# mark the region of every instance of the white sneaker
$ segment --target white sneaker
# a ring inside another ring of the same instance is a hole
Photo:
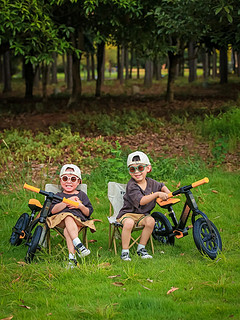
[[[152,256],[148,254],[147,250],[144,248],[143,248],[138,251],[137,252],[138,255],[143,259],[147,259],[152,258]]]
[[[121,255],[121,259],[125,261],[131,261],[131,259],[129,253],[130,252],[123,252]]]
[[[68,264],[67,269],[72,269],[78,266],[78,263],[76,259],[69,259],[69,263]]]
[[[89,255],[90,254],[90,250],[85,247],[82,243],[79,243],[75,248],[77,253],[80,258],[82,258]]]

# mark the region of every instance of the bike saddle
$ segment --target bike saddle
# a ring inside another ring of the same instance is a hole
[[[40,202],[38,201],[40,200],[34,199],[30,199],[28,204],[28,208],[29,207],[31,211],[33,211],[37,212],[41,210],[42,206]]]
[[[166,208],[167,210],[168,207],[177,203],[180,202],[180,199],[176,198],[171,198],[167,200],[163,200],[157,199],[157,203],[163,208]]]

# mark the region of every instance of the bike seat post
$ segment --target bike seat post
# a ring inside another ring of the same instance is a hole
[[[52,198],[47,196],[42,209],[41,212],[39,221],[40,223],[44,223],[45,222],[49,212],[51,204],[52,204]]]
[[[174,226],[177,226],[178,222],[174,211],[171,205],[170,207],[169,205],[168,209],[169,215],[171,218],[173,222]]]

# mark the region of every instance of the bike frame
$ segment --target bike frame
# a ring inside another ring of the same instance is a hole
[[[37,211],[33,209],[30,216],[30,220],[26,230],[27,232],[26,243],[28,243],[31,237],[31,233],[35,226],[39,223],[44,224],[46,221],[47,216],[49,215],[50,207],[54,199],[56,199],[64,202],[65,203],[70,204],[76,207],[78,207],[79,204],[77,202],[64,198],[62,198],[58,196],[52,192],[47,192],[38,188],[29,185],[25,183],[24,186],[25,189],[39,193],[45,196],[45,200],[40,212],[40,216],[35,219],[34,218],[35,215]]]
[[[189,227],[186,227],[187,222],[189,218],[191,211],[192,213],[192,224],[193,226],[195,222],[195,218],[197,215],[201,215],[206,221],[212,236],[214,236],[214,235],[211,224],[206,214],[199,210],[198,206],[192,193],[190,189],[209,182],[208,178],[205,178],[201,180],[196,182],[191,185],[185,186],[167,195],[170,198],[176,195],[183,194],[185,195],[186,199],[180,218],[177,220],[175,213],[171,205],[168,206],[169,215],[171,218],[174,225],[174,227],[173,234],[169,236],[174,236],[177,238],[181,238],[187,235]],[[160,206],[162,206],[162,201],[158,199],[157,201]]]

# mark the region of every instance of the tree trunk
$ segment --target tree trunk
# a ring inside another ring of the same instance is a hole
[[[169,67],[168,70],[168,77],[167,90],[166,99],[168,102],[172,102],[174,99],[174,86],[176,71],[176,67],[178,63],[178,56],[174,54],[175,53],[169,51],[168,54]]]
[[[73,85],[73,68],[72,64],[73,66],[72,56],[71,54],[67,54],[67,66],[66,70],[67,70],[66,76],[67,82],[67,89],[72,89]]]
[[[153,69],[153,65],[152,61],[148,58],[145,63],[145,70],[144,85],[147,87],[151,87],[152,85],[152,81]]]
[[[64,74],[64,82],[67,83],[67,66],[65,60],[65,54],[63,54],[62,57],[63,66]]]
[[[238,65],[237,70],[237,74],[239,78],[240,76],[240,53],[237,53],[237,67]]]
[[[55,53],[52,54],[54,62],[53,60],[52,65],[52,76],[51,83],[53,84],[57,84],[57,54]]]
[[[40,76],[40,68],[38,64],[35,68],[34,77],[34,81],[33,85],[35,88],[39,88]]]
[[[137,66],[137,79],[140,79],[140,71],[139,60],[138,59],[136,60]]]
[[[120,52],[120,47],[118,44],[117,49],[117,79],[120,80],[121,68]]]
[[[86,54],[86,61],[87,75],[87,81],[90,81],[90,56],[88,52]]]
[[[94,55],[92,52],[91,57],[91,64],[92,76],[92,80],[95,80],[95,66]]]
[[[42,90],[43,102],[46,102],[47,100],[47,90],[48,78],[49,66],[44,63],[42,65]]]
[[[126,45],[125,49],[125,53],[124,51],[125,57],[124,61],[125,59],[125,80],[128,80],[129,78],[129,61],[128,52],[128,48]]]
[[[3,93],[10,92],[12,91],[11,82],[11,75],[10,58],[10,51],[6,51],[3,55],[3,62],[4,80],[4,84]]]
[[[195,81],[197,78],[197,64],[196,53],[195,42],[190,41],[192,42],[189,43],[188,50],[189,68],[189,75],[188,79],[189,83]]]
[[[217,56],[216,49],[213,49],[212,62],[212,77],[214,80],[217,76]]]
[[[162,67],[159,61],[157,59],[154,61],[153,70],[153,75],[157,81],[161,79],[162,75],[161,77],[161,67]]]
[[[2,56],[0,53],[0,83],[2,83],[4,78],[3,71],[4,73],[3,69]]]
[[[204,49],[202,60],[203,58],[203,80],[204,78],[203,86],[206,87],[208,86],[208,82],[209,70],[209,63],[208,54]]]
[[[231,64],[233,73],[236,74],[236,59],[235,52],[236,51],[232,50],[231,57]]]
[[[70,107],[77,103],[80,99],[82,91],[81,79],[80,74],[80,68],[81,54],[79,59],[75,53],[73,53],[72,58],[72,69],[73,83],[71,95],[68,103],[67,107]]]
[[[123,82],[123,77],[124,61],[124,55],[125,49],[123,44],[120,51],[120,69],[119,67],[120,71],[119,69],[120,75],[120,79],[119,77],[120,81],[120,84],[123,84],[124,80]]]
[[[228,83],[228,63],[227,50],[225,48],[221,48],[220,51],[220,84],[223,84]]]
[[[182,55],[179,61],[179,75],[182,77],[184,77],[184,66],[185,60],[183,55]]]
[[[129,79],[132,79],[132,75],[133,63],[134,52],[133,47],[131,47],[131,51],[130,66]]]
[[[31,62],[27,62],[29,63],[25,63],[24,66],[25,84],[26,88],[25,89],[25,98],[33,98],[33,87],[34,77],[33,64],[32,66]]]
[[[104,82],[105,78],[105,46],[104,44],[103,51],[103,56],[102,69],[102,73],[101,86]]]
[[[97,53],[97,73],[96,90],[95,95],[96,97],[100,97],[101,93],[101,88],[103,76],[102,74],[103,68],[102,69],[104,57],[104,51],[105,43],[103,40],[102,42],[98,44]]]

